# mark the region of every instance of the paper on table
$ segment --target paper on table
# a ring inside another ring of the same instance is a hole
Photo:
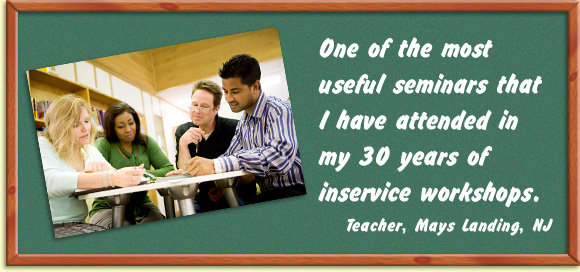
[[[187,178],[191,178],[192,176],[188,173],[184,173],[186,174],[175,175],[173,176],[156,178],[155,182],[177,182]]]
[[[118,187],[110,187],[106,188],[100,187],[102,188],[88,189],[75,189],[74,193],[80,193],[82,192],[91,190],[92,191],[97,191],[110,190],[116,188],[120,188]],[[148,184],[150,183],[150,179],[149,178],[143,177],[138,185]]]
[[[143,177],[139,185],[150,184],[148,183],[167,182],[178,182],[188,178],[189,178],[193,177],[189,173],[178,175],[173,176],[156,178],[154,181],[151,181],[150,178]],[[83,194],[91,193],[96,192],[110,190],[120,188],[118,187],[108,187],[110,188],[106,188],[84,189],[75,189],[75,191],[70,195],[73,196],[77,196]]]

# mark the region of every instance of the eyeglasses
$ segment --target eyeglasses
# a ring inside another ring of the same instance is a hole
[[[193,111],[196,110],[200,112],[207,113],[215,109],[215,107],[211,108],[200,106],[196,106],[190,105],[187,107],[189,111]]]

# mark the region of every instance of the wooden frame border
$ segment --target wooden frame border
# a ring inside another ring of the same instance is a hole
[[[450,0],[444,1],[412,0],[404,3],[386,0],[369,0],[349,3],[338,0],[290,0],[273,2],[265,0],[209,0],[197,2],[193,0],[127,0],[120,2],[109,1],[55,0],[8,0],[6,8],[7,27],[6,70],[7,137],[6,142],[7,183],[6,222],[6,265],[22,265],[199,265],[230,266],[237,265],[303,265],[313,266],[336,265],[362,265],[366,266],[387,265],[579,265],[579,230],[578,143],[579,139],[578,128],[578,51],[579,27],[578,0],[540,1],[534,0],[505,2],[490,0]],[[568,58],[568,162],[568,212],[568,254],[428,254],[424,255],[404,254],[342,254],[338,255],[320,254],[262,254],[258,255],[242,254],[228,255],[204,254],[193,255],[173,254],[86,254],[80,255],[70,254],[18,254],[18,113],[18,75],[18,12],[163,12],[179,12],[423,12],[567,12],[569,49]]]

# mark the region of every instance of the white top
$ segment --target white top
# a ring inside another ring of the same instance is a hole
[[[38,137],[41,157],[52,218],[53,223],[78,222],[84,222],[88,213],[88,209],[85,200],[79,200],[73,197],[68,196],[76,190],[79,173],[69,164],[60,158],[51,143],[44,137]],[[93,145],[86,145],[82,152],[86,166],[87,163],[94,161],[106,161],[99,151]]]

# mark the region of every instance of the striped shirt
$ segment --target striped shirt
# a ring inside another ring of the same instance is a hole
[[[274,190],[300,184],[304,185],[301,163],[292,113],[290,104],[276,97],[267,96],[262,90],[250,116],[244,112],[236,128],[235,134],[226,152],[217,159],[225,172],[242,170],[264,178],[259,181],[261,190]]]

